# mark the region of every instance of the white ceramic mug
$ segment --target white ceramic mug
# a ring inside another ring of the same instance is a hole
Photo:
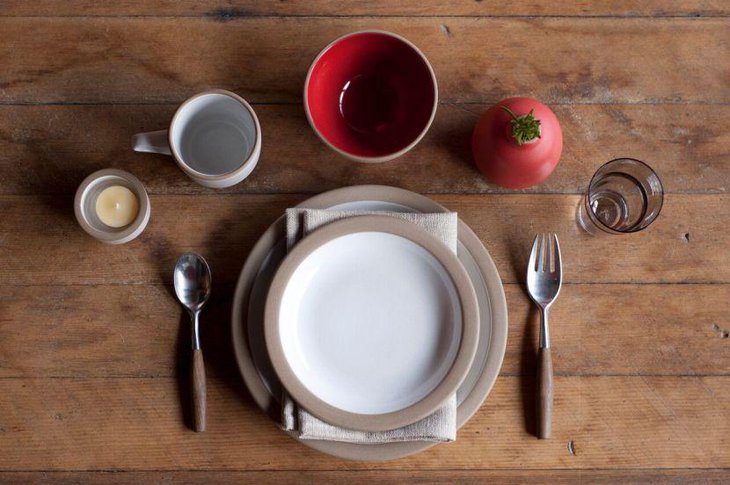
[[[133,147],[134,151],[171,155],[183,171],[191,178],[203,186],[214,188],[222,188],[234,185],[245,179],[254,169],[260,156],[262,139],[260,124],[252,107],[241,97],[231,92],[223,90],[209,90],[198,94],[185,101],[177,110],[172,119],[169,129],[138,134],[133,137]]]

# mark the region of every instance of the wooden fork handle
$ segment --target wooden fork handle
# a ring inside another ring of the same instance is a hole
[[[206,378],[202,349],[193,349],[192,354],[191,379],[191,383],[193,410],[194,431],[199,432],[203,432],[206,428],[206,401],[207,397]]]
[[[551,432],[551,427],[553,400],[553,372],[550,348],[539,348],[538,353],[537,378],[538,380],[537,415],[538,439],[544,439],[550,438]]]

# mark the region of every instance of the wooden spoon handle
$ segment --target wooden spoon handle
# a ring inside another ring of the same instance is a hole
[[[540,348],[538,351],[538,363],[537,376],[538,382],[537,413],[538,439],[544,439],[550,438],[553,401],[553,372],[550,348]]]
[[[193,406],[194,431],[198,432],[203,432],[206,428],[206,396],[207,394],[205,370],[202,349],[193,349],[192,354],[191,379],[191,383]]]

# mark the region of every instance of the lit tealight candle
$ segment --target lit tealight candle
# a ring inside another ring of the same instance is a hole
[[[102,222],[109,227],[118,228],[126,226],[133,222],[137,216],[139,209],[139,202],[137,197],[131,190],[126,187],[118,185],[113,185],[103,190],[97,198],[95,209],[97,215]]]

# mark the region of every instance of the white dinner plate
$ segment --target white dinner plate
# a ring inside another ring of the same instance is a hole
[[[322,420],[336,426],[367,431],[385,431],[410,424],[434,412],[456,391],[470,369],[478,343],[479,320],[476,296],[468,275],[450,248],[411,222],[380,215],[366,215],[333,222],[310,233],[295,246],[279,267],[268,294],[265,313],[265,329],[267,350],[278,376],[295,401]]]

